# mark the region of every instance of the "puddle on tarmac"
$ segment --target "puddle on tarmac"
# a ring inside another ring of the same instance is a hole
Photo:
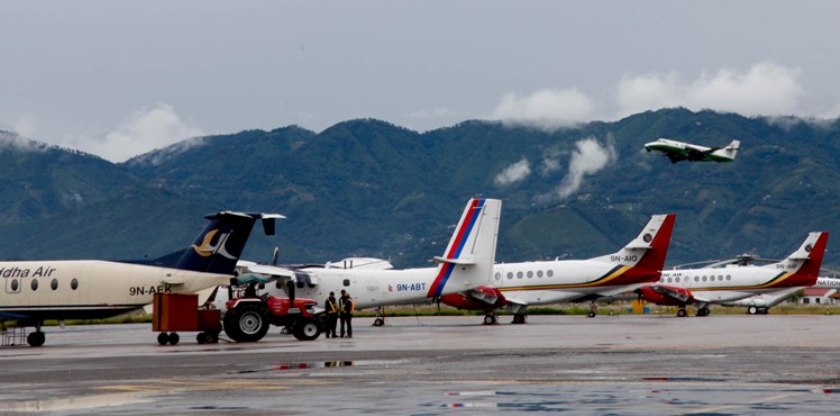
[[[134,392],[129,393],[121,393],[105,394],[82,396],[56,399],[34,400],[30,400],[10,402],[0,402],[0,411],[19,412],[25,412],[66,411],[92,409],[104,407],[120,406],[150,402],[152,401],[150,393]]]
[[[408,362],[408,360],[357,360],[353,361],[349,360],[336,360],[334,361],[302,362],[281,362],[270,367],[251,370],[246,370],[235,372],[238,374],[247,374],[280,371],[317,369],[322,368],[356,367],[371,366],[387,366],[403,364]]]

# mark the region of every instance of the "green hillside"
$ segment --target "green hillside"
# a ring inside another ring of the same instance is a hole
[[[578,258],[609,253],[633,238],[651,214],[673,212],[677,221],[668,263],[727,257],[747,251],[778,258],[794,250],[810,230],[833,230],[840,217],[836,209],[840,182],[840,122],[811,122],[790,118],[771,120],[728,114],[671,109],[638,114],[613,123],[597,122],[551,132],[473,120],[422,134],[370,118],[343,122],[317,133],[293,126],[268,131],[254,130],[190,140],[116,165],[92,156],[54,148],[42,153],[9,146],[0,147],[0,184],[6,216],[0,224],[6,238],[0,245],[6,258],[153,257],[184,247],[202,227],[202,215],[221,209],[276,211],[290,217],[279,224],[277,238],[256,237],[245,253],[251,259],[268,260],[273,245],[280,245],[284,262],[333,261],[349,255],[384,256],[399,266],[415,266],[442,252],[467,198],[477,195],[504,199],[498,259],[504,261],[551,258]],[[643,151],[643,144],[662,136],[714,146],[739,138],[742,149],[734,163],[670,163],[666,157]],[[579,140],[592,139],[611,148],[616,158],[595,173],[583,177],[579,190],[564,198],[555,196],[566,177]],[[494,179],[502,170],[525,159],[531,172],[520,181],[500,186]],[[840,263],[840,254],[830,243],[827,262]]]

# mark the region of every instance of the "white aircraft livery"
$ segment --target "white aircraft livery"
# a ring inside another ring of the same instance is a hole
[[[828,238],[828,232],[811,232],[799,248],[784,260],[769,265],[719,268],[686,269],[663,271],[659,283],[639,288],[637,293],[647,301],[658,304],[678,306],[677,316],[687,316],[686,305],[697,304],[697,316],[707,316],[709,312],[708,305],[714,303],[721,304],[747,298],[759,294],[785,293],[789,295],[803,288],[814,285],[817,280]]]
[[[331,291],[347,290],[352,297],[357,308],[365,308],[400,304],[427,303],[445,294],[459,292],[490,283],[497,241],[501,207],[501,201],[494,199],[474,199],[469,200],[442,257],[433,257],[439,266],[434,267],[394,270],[376,267],[356,267],[347,269],[331,267],[315,267],[311,266],[294,269],[241,261],[239,266],[240,280],[247,280],[256,275],[268,280],[276,280],[276,284],[266,288],[274,295],[299,296],[321,300],[326,298]],[[225,301],[225,291],[218,291],[214,304],[221,308]]]
[[[685,160],[692,162],[700,161],[723,162],[730,162],[734,160],[740,148],[740,141],[734,140],[728,145],[724,147],[713,147],[711,148],[694,144],[682,142],[664,138],[660,138],[655,141],[644,144],[645,151],[657,151],[662,153],[670,159],[672,163],[676,163]]]
[[[27,342],[32,346],[42,346],[45,340],[41,327],[45,319],[96,319],[109,317],[140,308],[152,303],[155,293],[193,293],[228,282],[233,275],[235,267],[257,219],[262,220],[266,234],[274,234],[274,219],[285,217],[277,214],[250,214],[225,211],[205,217],[211,222],[192,244],[177,255],[171,255],[149,262],[122,262],[95,260],[49,260],[0,262],[0,276],[3,280],[3,290],[0,294],[0,322],[12,320],[23,326],[34,326],[36,331],[28,335]]]
[[[497,264],[494,268],[494,283],[490,285],[441,297],[442,302],[460,309],[481,310],[485,311],[484,324],[496,324],[496,308],[507,307],[514,313],[513,322],[519,324],[525,323],[525,311],[528,306],[574,301],[593,301],[598,298],[612,296],[635,289],[643,284],[657,281],[665,261],[675,220],[674,214],[652,216],[638,236],[619,251],[612,254],[584,260],[563,260]],[[595,317],[594,304],[589,317]]]

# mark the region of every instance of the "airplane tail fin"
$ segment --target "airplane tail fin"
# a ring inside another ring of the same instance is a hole
[[[458,292],[482,285],[491,283],[492,279],[501,208],[501,201],[494,199],[478,199],[474,198],[469,200],[449,243],[442,257],[435,257],[435,261],[439,263],[436,277],[427,293],[427,297],[437,298],[446,293]]]
[[[777,263],[767,265],[762,267],[777,269],[784,272],[773,282],[783,283],[783,286],[811,286],[817,283],[818,276],[820,271],[829,234],[828,232],[811,232],[799,248],[793,253],[783,260]]]
[[[598,258],[617,264],[615,272],[620,274],[620,281],[625,284],[653,282],[658,280],[666,258],[675,221],[675,214],[667,214],[663,215],[653,215],[637,237],[616,253]]]
[[[715,151],[714,153],[719,156],[721,156],[733,160],[736,156],[740,148],[740,140],[733,140],[728,145]]]
[[[205,217],[211,222],[202,233],[198,236],[193,244],[182,252],[181,256],[170,266],[178,269],[210,273],[225,274],[233,274],[237,262],[240,257],[254,225],[257,220],[262,220],[266,235],[273,235],[275,230],[275,220],[284,216],[278,214],[246,213],[223,211]]]

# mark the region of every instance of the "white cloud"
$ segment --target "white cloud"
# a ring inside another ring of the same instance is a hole
[[[36,131],[35,124],[35,114],[29,113],[19,118],[14,122],[13,127],[14,132],[20,136],[28,138],[34,137]]]
[[[514,125],[526,125],[549,131],[564,127],[569,127],[581,122],[587,121],[591,117],[593,110],[593,105],[589,97],[574,88],[555,90],[545,89],[534,92],[527,96],[521,97],[514,93],[507,93],[494,110],[490,117]]]
[[[148,152],[154,149],[162,148],[183,140],[206,134],[200,128],[196,127],[185,121],[177,114],[171,105],[164,103],[159,103],[152,107],[144,107],[134,112],[124,119],[116,129],[110,132],[103,138],[95,138],[86,136],[72,137],[66,137],[61,144],[95,154],[114,162],[122,162],[134,156]],[[198,144],[204,142],[199,140],[191,140],[189,144]]]
[[[572,154],[568,172],[561,184],[550,194],[539,197],[541,201],[545,202],[564,199],[576,192],[580,188],[583,183],[585,176],[596,173],[617,159],[617,155],[612,141],[608,141],[607,145],[602,146],[595,138],[591,137],[576,142],[576,149],[572,151]]]
[[[523,157],[520,161],[512,164],[501,171],[494,179],[494,183],[498,186],[506,186],[523,180],[529,176],[531,172],[530,165],[527,159]]]
[[[0,150],[10,149],[26,151],[43,151],[52,147],[52,146],[44,143],[31,140],[14,133],[9,133],[0,131]]]
[[[703,73],[694,81],[686,81],[679,73],[656,74],[656,73],[634,76],[625,75],[620,82],[618,88],[617,101],[622,116],[660,108],[681,106],[694,110],[708,109],[739,113],[745,115],[767,115],[790,114],[796,110],[799,98],[805,94],[799,83],[799,69],[786,67],[769,62],[754,64],[746,73],[725,67],[712,75]]]

